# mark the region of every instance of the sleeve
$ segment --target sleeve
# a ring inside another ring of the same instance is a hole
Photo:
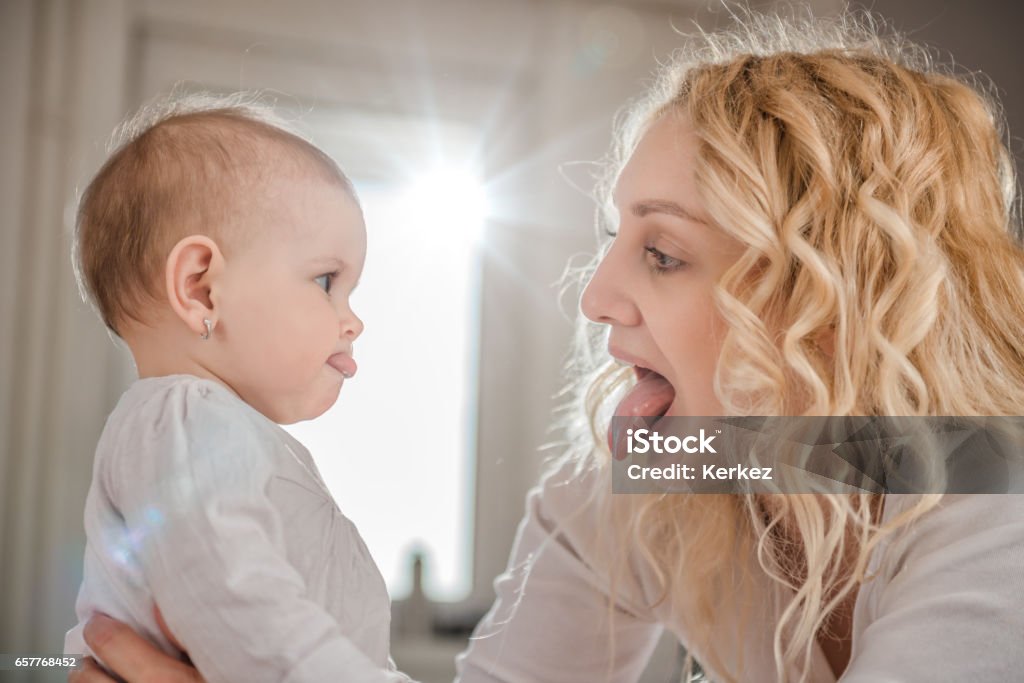
[[[948,496],[915,527],[889,584],[867,608],[873,611],[868,625],[854,644],[853,657],[840,683],[913,683],[919,681],[1010,681],[1024,678],[1024,494],[989,495]]]
[[[194,383],[181,385],[146,402],[141,434],[130,442],[144,444],[142,452],[124,453],[112,463],[110,488],[121,511],[147,584],[170,627],[208,683],[252,681],[392,683],[409,679],[378,667],[342,634],[334,618],[307,597],[303,578],[286,560],[282,523],[265,492],[274,472],[272,444],[251,424],[251,418],[207,387]]]
[[[610,581],[585,560],[587,540],[599,531],[587,491],[597,482],[564,468],[549,477],[528,495],[526,516],[520,524],[507,570],[495,580],[496,602],[472,635],[467,651],[457,658],[458,681],[465,683],[566,683],[602,681],[637,681],[645,666],[663,629],[629,598],[636,592],[624,583],[617,585],[611,605]]]

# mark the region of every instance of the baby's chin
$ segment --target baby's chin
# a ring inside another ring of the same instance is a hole
[[[261,410],[270,419],[274,422],[281,425],[290,425],[315,419],[323,415],[336,403],[340,390],[340,385],[337,389],[327,392],[313,400],[300,401],[293,405],[276,408],[271,415]]]
[[[329,411],[337,401],[338,396],[340,392],[340,387],[327,400],[321,401],[288,424],[292,424],[299,422],[312,420],[320,417]]]

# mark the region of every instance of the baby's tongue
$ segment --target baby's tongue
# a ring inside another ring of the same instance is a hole
[[[669,381],[657,373],[650,371],[640,378],[635,385],[621,400],[615,410],[614,415],[618,417],[644,417],[661,416],[665,414],[671,405],[675,397],[675,390]],[[612,430],[610,428],[607,436],[610,450],[617,459],[625,458],[625,452],[619,453],[613,438]],[[625,429],[621,429],[620,439],[624,436]]]

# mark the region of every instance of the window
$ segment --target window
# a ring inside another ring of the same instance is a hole
[[[310,450],[341,511],[355,523],[381,569],[392,597],[399,599],[409,593],[412,553],[421,551],[425,558],[424,588],[432,600],[452,601],[464,598],[471,588],[473,487],[475,467],[479,267],[478,233],[485,219],[481,188],[469,173],[423,163],[408,183],[400,176],[382,181],[379,174],[360,181],[359,168],[345,167],[353,178],[366,216],[368,236],[367,263],[352,305],[367,327],[353,348],[359,368],[356,378],[347,381],[335,406],[319,419],[288,427]],[[345,148],[329,150],[346,166]]]

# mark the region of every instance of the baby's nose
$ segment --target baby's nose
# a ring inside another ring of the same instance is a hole
[[[341,336],[350,340],[354,340],[360,336],[364,329],[364,323],[355,313],[350,311],[349,314],[342,319],[340,327],[340,332]]]

